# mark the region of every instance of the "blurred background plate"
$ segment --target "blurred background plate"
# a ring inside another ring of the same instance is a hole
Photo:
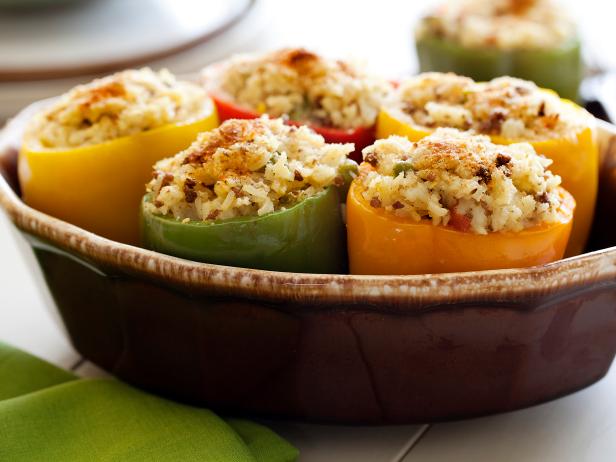
[[[30,10],[42,7],[56,6],[76,2],[83,1],[85,0],[0,0],[0,8],[4,9],[21,10]]]
[[[197,2],[190,0],[89,0],[55,8],[50,7],[34,10],[5,10],[0,16],[0,57],[0,79],[5,80],[63,77],[130,66],[174,53],[206,40],[228,28],[245,14],[254,2],[250,0],[227,0],[223,2]]]
[[[150,0],[81,0],[84,4],[76,3],[52,8],[9,10],[0,9],[0,108],[0,122],[13,115],[30,102],[60,94],[80,83],[87,82],[98,76],[123,68],[147,65],[157,69],[165,67],[179,74],[192,73],[209,63],[221,59],[238,50],[250,50],[262,46],[261,42],[269,11],[260,0],[230,0],[223,2],[210,2]],[[11,79],[6,71],[10,62],[19,63],[23,71],[28,63],[36,65],[31,53],[42,56],[41,47],[50,51],[38,68],[39,72],[52,69],[57,55],[64,62],[80,62],[72,56],[74,46],[83,51],[82,41],[89,43],[91,56],[101,56],[99,48],[108,47],[107,37],[117,44],[119,40],[113,36],[122,33],[124,42],[117,52],[127,56],[126,50],[136,50],[139,43],[143,52],[146,45],[153,50],[152,43],[160,44],[159,52],[149,56],[144,56],[132,63],[116,63],[109,61],[96,71],[83,67],[70,69],[63,77],[45,78],[35,72],[18,78],[14,75]],[[101,40],[100,46],[90,37],[89,27],[76,25],[87,12],[91,27],[95,22],[101,30],[91,32]],[[201,39],[189,40],[191,33],[196,36],[195,21],[199,21],[198,15],[207,16],[200,25],[210,25],[210,33],[201,28]],[[126,15],[131,13],[135,23],[152,30],[143,36],[141,29],[133,29]],[[59,23],[65,25],[77,35],[69,39],[66,31],[60,31]],[[157,35],[156,42],[144,44],[144,36]],[[185,46],[176,51],[179,36],[185,37]],[[49,15],[54,26],[42,26]],[[39,24],[46,29],[45,33],[36,31]],[[164,17],[164,7],[173,12]],[[183,23],[181,18],[188,18],[192,15],[196,17]],[[37,39],[25,37],[31,34],[38,34]],[[30,45],[29,51],[24,51],[26,46],[21,39]],[[114,15],[118,17],[118,25],[114,25]],[[167,51],[160,54],[163,43]],[[155,3],[158,8],[145,8]],[[176,47],[171,46],[174,35]],[[214,27],[217,13],[218,27]]]

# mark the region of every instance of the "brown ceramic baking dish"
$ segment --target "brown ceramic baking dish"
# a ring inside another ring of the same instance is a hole
[[[616,352],[616,246],[616,227],[611,206],[616,180],[616,127],[600,123],[602,157],[601,192],[591,249],[600,249],[542,267],[467,273],[390,277],[277,273],[196,263],[113,242],[32,209],[20,201],[15,172],[15,160],[23,123],[31,107],[6,126],[0,142],[0,205],[30,242],[74,347],[87,358],[125,381],[161,394],[226,412],[347,423],[408,423],[452,419],[511,410],[556,398],[591,384],[605,375]]]

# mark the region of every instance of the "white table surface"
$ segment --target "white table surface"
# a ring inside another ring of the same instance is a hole
[[[422,462],[450,461],[463,462],[490,461],[567,462],[616,460],[616,367],[605,378],[589,388],[559,400],[524,410],[490,417],[450,423],[385,427],[356,427],[311,425],[286,422],[267,422],[271,427],[287,438],[301,450],[300,461],[311,462],[336,461],[341,462],[387,461]],[[383,0],[374,3],[315,0],[303,3],[278,0],[264,0],[266,8],[277,8],[257,39],[243,48],[269,48],[287,45],[303,45],[331,55],[352,55],[367,60],[372,67],[392,75],[410,72],[415,66],[411,38],[411,24],[430,0],[399,1]],[[40,273],[32,271],[34,257],[22,238],[12,228],[4,214],[0,212],[0,339],[85,376],[105,376],[105,372],[80,357],[67,340],[60,323],[53,313],[53,302],[44,286]],[[606,26],[610,5],[596,0],[572,3],[575,11],[586,11],[585,28],[596,36],[610,31]],[[187,71],[186,61],[169,60],[172,70]],[[351,20],[342,28],[337,18],[350,16]],[[189,54],[194,57],[199,50],[194,50]]]

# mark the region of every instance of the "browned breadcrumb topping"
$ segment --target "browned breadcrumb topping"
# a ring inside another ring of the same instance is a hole
[[[389,108],[395,114],[399,114],[414,124],[431,129],[438,127],[450,127],[515,140],[536,140],[563,137],[567,138],[576,136],[582,128],[592,125],[592,117],[578,107],[562,100],[554,93],[538,88],[534,83],[509,77],[500,77],[487,82],[476,83],[471,79],[451,73],[425,73],[408,79],[401,83],[397,91],[396,99]]]
[[[560,205],[559,178],[546,169],[551,161],[537,154],[529,143],[520,143],[504,146],[491,143],[488,137],[475,135],[451,129],[439,128],[433,134],[413,144],[405,138],[394,136],[380,140],[363,151],[365,161],[360,167],[359,182],[364,200],[374,208],[381,208],[394,215],[415,220],[429,219],[435,224],[451,224],[479,234],[501,231],[517,231],[532,226],[557,220]]]
[[[181,220],[209,220],[226,219],[241,216],[259,216],[291,206],[304,199],[320,193],[330,186],[341,186],[344,182],[341,169],[355,163],[346,158],[353,149],[353,144],[327,144],[322,137],[306,127],[295,127],[287,125],[280,119],[269,119],[265,116],[259,119],[245,120],[232,119],[225,121],[219,128],[200,134],[197,140],[186,150],[173,157],[158,162],[155,166],[154,176],[146,188],[152,199],[145,206],[153,213],[172,216]]]
[[[239,55],[206,68],[203,73],[204,84],[210,92],[256,112],[265,113],[273,117],[288,117],[293,120],[308,122],[316,125],[348,129],[373,125],[381,105],[390,95],[392,86],[386,79],[368,73],[363,67],[350,62],[326,58],[303,48],[288,48],[261,54]]]
[[[173,123],[187,123],[211,113],[213,109],[211,101],[203,88],[193,83],[178,80],[166,70],[155,72],[147,68],[137,70],[126,70],[76,87],[60,97],[57,101],[34,117],[28,126],[24,138],[34,149],[45,148],[68,148],[96,144],[154,129]]]
[[[221,158],[213,158],[218,152],[235,147],[238,143],[247,144],[253,143],[257,137],[265,135],[268,130],[268,121],[263,118],[250,123],[238,120],[232,120],[223,124],[208,137],[208,142],[197,146],[184,158],[183,163],[197,165],[206,164],[211,165],[211,170],[219,170],[224,165],[224,169],[232,171],[240,175],[248,174],[255,163],[255,156],[260,159],[261,155],[245,148],[237,149],[233,156],[225,156]],[[294,131],[294,126],[289,129]]]
[[[127,96],[127,91],[125,85],[119,81],[110,81],[98,87],[92,88],[85,96],[80,103],[81,110],[88,111],[95,104],[109,98],[118,98]]]

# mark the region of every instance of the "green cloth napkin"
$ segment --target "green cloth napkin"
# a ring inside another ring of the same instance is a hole
[[[270,430],[253,422],[235,419],[223,420],[207,409],[191,407],[153,396],[112,379],[79,379],[70,373],[0,342],[0,461],[54,462],[109,461],[135,462],[139,461],[276,462],[290,462],[297,459],[299,451]]]

